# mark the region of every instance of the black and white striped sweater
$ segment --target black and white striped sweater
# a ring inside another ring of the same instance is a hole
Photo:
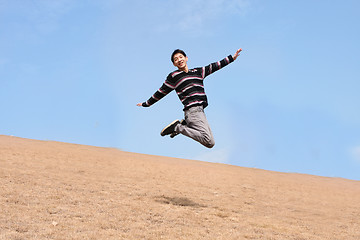
[[[207,66],[200,68],[189,69],[187,73],[183,71],[177,70],[169,74],[160,89],[155,92],[146,102],[142,103],[142,107],[148,107],[155,103],[161,99],[173,90],[175,90],[180,100],[184,106],[184,111],[194,106],[199,106],[201,105],[205,108],[208,104],[203,82],[204,78],[225,66],[234,61],[232,55],[230,55],[218,62],[212,63]]]

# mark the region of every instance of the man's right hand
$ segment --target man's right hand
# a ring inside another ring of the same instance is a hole
[[[240,48],[240,50],[239,48],[233,56],[233,59],[236,60],[238,56],[239,56],[241,51],[242,51],[242,48]]]

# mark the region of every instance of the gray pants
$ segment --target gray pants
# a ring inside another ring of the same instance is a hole
[[[202,106],[196,106],[184,111],[185,117],[186,125],[182,125],[180,124],[175,127],[175,132],[180,133],[197,141],[206,147],[211,148],[215,145],[214,138],[207,120]]]

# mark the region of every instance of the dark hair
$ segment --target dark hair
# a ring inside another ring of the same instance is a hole
[[[175,54],[179,53],[183,55],[185,58],[186,56],[186,55],[184,51],[179,49],[177,49],[172,53],[171,57],[171,61],[174,62],[174,58],[173,60]]]

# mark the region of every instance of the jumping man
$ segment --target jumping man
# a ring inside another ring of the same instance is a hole
[[[170,135],[172,138],[178,134],[182,134],[197,141],[208,148],[212,148],[215,143],[214,138],[204,112],[204,108],[206,108],[208,104],[203,82],[204,78],[232,62],[237,59],[237,58],[242,50],[240,47],[233,56],[230,55],[220,61],[213,63],[201,68],[188,69],[188,58],[184,51],[178,49],[173,52],[171,56],[171,60],[174,66],[178,68],[178,70],[171,72],[161,87],[145,102],[136,104],[137,106],[148,107],[155,103],[172,91],[175,90],[184,107],[183,112],[184,110],[185,119],[180,121],[176,120],[171,123],[161,131],[161,136]]]

